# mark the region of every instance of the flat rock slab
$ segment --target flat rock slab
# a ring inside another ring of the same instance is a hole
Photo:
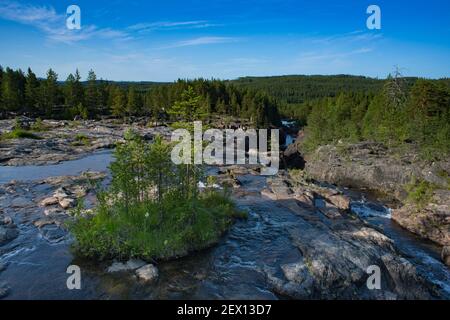
[[[107,268],[107,272],[111,273],[120,272],[132,271],[137,269],[147,264],[143,261],[138,259],[130,259],[125,263],[119,262],[115,262],[110,266]]]
[[[40,228],[40,231],[42,235],[48,242],[52,243],[56,243],[62,241],[65,237],[67,233],[64,230],[57,226],[52,224],[48,224]]]
[[[22,208],[32,206],[35,204],[29,199],[24,197],[18,197],[16,198],[15,198],[11,201],[10,206],[14,208]]]
[[[19,235],[19,231],[15,228],[11,228],[0,226],[0,245],[6,244],[8,242],[14,239]]]

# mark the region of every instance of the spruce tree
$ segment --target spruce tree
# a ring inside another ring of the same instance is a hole
[[[36,76],[32,71],[31,68],[28,68],[26,79],[25,90],[25,103],[27,111],[28,111],[35,114],[38,110],[39,92],[39,86],[40,84]]]

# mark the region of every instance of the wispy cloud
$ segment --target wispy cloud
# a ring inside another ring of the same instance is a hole
[[[13,21],[34,27],[40,30],[50,39],[55,41],[69,43],[95,38],[128,40],[130,36],[125,32],[108,28],[100,28],[94,25],[82,25],[81,30],[70,30],[66,28],[66,15],[57,13],[53,7],[41,6],[37,6],[26,4],[22,4],[18,2],[5,0],[0,0],[0,18]]]
[[[367,32],[360,30],[358,30],[342,34],[325,37],[320,37],[312,39],[312,43],[330,45],[342,43],[355,43],[360,42],[375,41],[382,38],[382,34],[378,33],[371,32]]]
[[[142,33],[149,32],[157,30],[166,30],[189,29],[196,29],[220,26],[220,24],[214,24],[209,22],[205,20],[196,20],[192,21],[164,21],[152,22],[140,23],[129,26],[128,30],[137,32]]]
[[[364,47],[344,52],[319,53],[317,52],[308,52],[301,55],[300,54],[299,60],[303,62],[310,62],[322,60],[329,60],[345,58],[350,57],[356,55],[368,53],[373,51],[373,49]]]
[[[164,48],[170,48],[185,47],[190,46],[207,45],[212,44],[229,43],[238,41],[240,39],[233,37],[228,37],[210,36],[206,36],[204,37],[200,37],[176,42]]]

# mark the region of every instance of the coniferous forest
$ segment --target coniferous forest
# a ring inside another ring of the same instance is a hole
[[[261,90],[241,88],[219,80],[207,80],[203,79],[189,80],[179,80],[173,83],[119,83],[102,80],[98,80],[94,71],[90,70],[85,81],[77,70],[74,74],[70,74],[65,81],[59,81],[57,73],[49,68],[45,79],[39,79],[29,67],[25,74],[22,70],[4,69],[0,67],[1,92],[0,115],[4,117],[20,114],[38,117],[72,119],[77,116],[86,119],[93,119],[105,115],[109,115],[117,117],[142,116],[148,116],[156,120],[166,117],[169,109],[188,87],[192,87],[200,99],[199,103],[207,114],[225,114],[249,119],[258,126],[279,125],[280,120],[276,100]]]
[[[0,68],[0,116],[4,118],[22,114],[37,117],[67,119],[79,118],[93,119],[108,115],[123,118],[133,116],[148,116],[155,120],[170,118],[169,110],[188,87],[192,87],[199,100],[200,105],[207,115],[218,114],[248,119],[258,126],[280,125],[280,117],[295,119],[302,126],[306,126],[307,137],[306,148],[313,149],[319,145],[343,141],[353,142],[363,140],[372,140],[394,145],[415,143],[429,157],[445,157],[450,151],[450,79],[431,80],[403,77],[397,73],[384,80],[350,75],[319,76],[246,77],[228,81],[199,79],[191,80],[179,80],[173,83],[139,82],[115,82],[97,79],[95,72],[90,70],[85,80],[77,70],[62,82],[51,68],[44,79],[38,78],[29,67],[27,71]]]

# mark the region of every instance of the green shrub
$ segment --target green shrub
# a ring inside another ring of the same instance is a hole
[[[116,147],[115,160],[111,165],[112,183],[108,190],[98,193],[98,204],[92,215],[78,218],[68,226],[76,238],[74,246],[77,253],[86,257],[103,259],[112,257],[122,259],[133,257],[139,257],[145,259],[168,259],[185,255],[192,251],[202,249],[215,243],[231,224],[234,218],[244,218],[246,214],[238,211],[226,191],[219,192],[209,188],[202,193],[197,187],[201,176],[200,169],[192,165],[173,165],[170,159],[170,146],[158,136],[153,144],[147,144],[131,132],[127,132],[125,143]]]
[[[432,197],[435,189],[437,189],[435,185],[429,182],[424,180],[418,181],[415,178],[411,183],[406,186],[406,190],[408,194],[407,200],[415,204],[420,208],[424,207],[428,204]]]
[[[90,144],[90,140],[86,135],[79,133],[75,136],[74,142],[73,140],[72,145],[77,146],[81,145],[85,145],[86,146]]]
[[[4,133],[0,136],[0,140],[3,139],[20,139],[24,138],[33,139],[41,139],[40,137],[36,135],[29,131],[23,129],[17,128],[16,128],[11,131],[6,133]]]
[[[40,132],[47,131],[49,130],[48,126],[44,124],[41,118],[37,118],[35,122],[31,126],[31,130],[36,132]]]

